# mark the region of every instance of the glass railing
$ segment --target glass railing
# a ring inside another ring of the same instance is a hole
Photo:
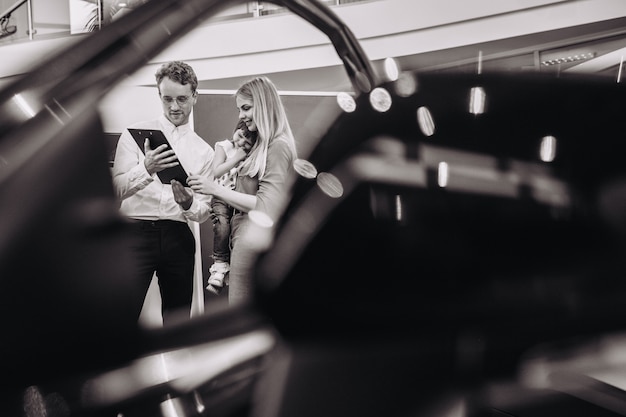
[[[33,35],[33,30],[31,0],[18,0],[0,13],[0,40],[11,39],[9,38],[19,37],[18,28],[16,21],[20,21],[24,20],[24,24],[20,26],[23,28],[25,27],[29,29],[25,32],[31,39]]]
[[[150,0],[18,0],[5,10],[0,10],[0,46],[11,42],[64,36],[95,31],[107,24]],[[260,17],[284,13],[288,13],[288,9],[266,1],[251,1],[241,4],[233,5],[214,17],[212,21],[234,20]],[[320,0],[323,4],[332,7],[362,2],[382,1],[384,0]]]
[[[286,8],[278,6],[272,3],[268,2],[258,1],[253,2],[249,2],[248,6],[252,8],[251,12],[254,17],[259,17],[261,16],[288,12]],[[319,2],[331,7],[345,4],[362,2],[369,1],[374,1],[372,0],[323,0]]]

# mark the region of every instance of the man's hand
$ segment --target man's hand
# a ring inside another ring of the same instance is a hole
[[[172,149],[168,149],[168,146],[164,144],[159,146],[153,150],[150,147],[149,139],[146,139],[144,143],[144,152],[145,154],[144,165],[147,171],[151,175],[161,171],[164,169],[173,167],[179,164],[174,152]]]
[[[189,191],[178,181],[173,179],[171,182],[172,189],[175,201],[181,206],[183,210],[187,210],[190,208],[193,201],[193,194]]]

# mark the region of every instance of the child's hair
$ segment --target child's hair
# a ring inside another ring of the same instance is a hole
[[[242,130],[244,137],[245,137],[251,140],[253,147],[256,142],[258,136],[258,132],[256,131],[250,131],[247,126],[245,122],[241,119],[239,119],[237,124],[233,132],[233,133],[240,129]]]

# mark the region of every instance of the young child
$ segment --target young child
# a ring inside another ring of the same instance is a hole
[[[212,177],[220,184],[234,189],[237,172],[240,164],[246,157],[256,142],[257,132],[250,132],[243,121],[239,120],[234,132],[232,139],[226,139],[215,143],[215,153],[212,168]],[[209,270],[210,275],[206,289],[215,294],[219,294],[224,286],[225,278],[230,269],[230,221],[234,209],[221,200],[213,197],[211,203],[214,215],[214,226],[213,263]]]

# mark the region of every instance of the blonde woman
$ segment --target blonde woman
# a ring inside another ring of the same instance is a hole
[[[240,119],[244,122],[249,130],[258,134],[257,139],[248,156],[240,165],[234,190],[221,186],[206,176],[192,175],[188,180],[190,187],[196,192],[215,196],[235,208],[235,213],[231,220],[231,259],[228,296],[230,304],[247,301],[253,290],[252,267],[256,254],[241,237],[247,226],[247,213],[252,210],[258,210],[268,215],[272,220],[276,221],[281,207],[287,196],[287,188],[291,170],[296,156],[295,141],[282,102],[275,86],[268,77],[256,77],[243,84],[236,92],[235,97]]]
[[[213,197],[211,203],[213,214],[213,263],[209,269],[210,274],[206,288],[211,293],[219,295],[225,284],[226,278],[230,270],[230,236],[231,228],[230,223],[233,213],[233,208],[217,197]],[[257,132],[250,132],[243,120],[239,120],[232,138],[219,141],[215,143],[215,154],[212,166],[212,175],[220,185],[234,189],[237,172],[241,163],[248,155],[257,138]]]

